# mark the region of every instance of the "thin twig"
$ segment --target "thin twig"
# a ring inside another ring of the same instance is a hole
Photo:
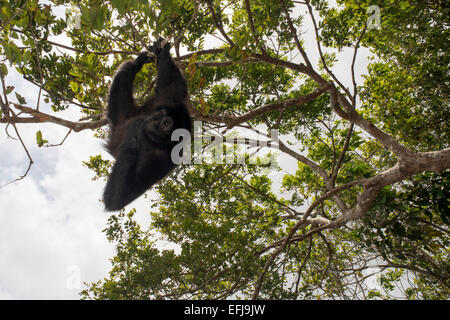
[[[199,11],[200,3],[201,2],[196,0],[195,3],[194,12],[190,19],[186,25],[176,38],[174,41],[174,46],[177,47],[181,40],[181,39],[186,31],[193,22],[197,16]]]
[[[271,201],[288,210],[291,214],[296,215],[300,214],[294,209],[288,205],[279,201],[278,199],[273,198],[266,193],[254,187],[238,176],[230,172],[230,176],[231,174],[232,176],[240,181],[255,192]]]
[[[79,53],[88,54],[93,54],[103,56],[113,54],[134,55],[138,54],[140,52],[134,51],[129,51],[113,50],[100,52],[75,48],[49,40],[46,42],[54,46],[58,47],[75,52]],[[16,28],[11,28],[11,30],[22,34],[27,35],[24,31]],[[122,40],[120,39],[114,39],[101,35],[101,37],[112,40],[117,41]]]
[[[0,30],[3,30],[16,16],[23,13],[24,9],[24,7],[28,4],[29,0],[26,0],[18,10],[15,10],[15,11],[11,17],[6,21],[5,22],[1,27],[0,25]]]
[[[63,139],[59,144],[48,144],[44,146],[47,147],[53,147],[60,146],[64,143],[67,138],[72,132],[74,130],[70,129],[69,130]]]
[[[124,15],[124,16],[127,21],[132,29],[132,32],[133,36],[136,36],[141,44],[142,47],[147,49],[148,47],[148,45],[141,36],[140,34],[136,29],[131,18],[131,16],[130,18],[126,12]]]
[[[68,100],[63,97],[60,97],[56,94],[47,90],[47,89],[38,83],[26,76],[25,77],[25,72],[22,68],[23,75],[24,74],[23,78],[33,84],[39,88],[43,90],[50,95],[53,99],[66,102],[80,107],[84,109],[86,109],[98,111],[103,110],[100,108],[92,107],[84,105],[78,102],[72,100]]]
[[[41,68],[40,61],[40,56],[39,54],[37,42],[35,38],[33,38],[33,39],[35,46],[36,59],[37,63],[37,67],[39,72],[40,78],[40,82],[41,86],[39,89],[38,97],[36,106],[36,110],[39,110],[40,104],[41,95],[42,89],[44,86],[44,76]]]
[[[352,135],[353,131],[354,125],[355,124],[351,123],[347,132],[347,133],[342,151],[339,157],[338,161],[336,165],[332,170],[331,183],[334,186],[338,173],[344,157],[349,145],[350,139]]]
[[[255,40],[257,47],[259,47],[262,53],[265,54],[267,54],[266,53],[265,49],[260,40],[255,28],[252,15],[250,4],[249,0],[245,0],[245,4],[248,18],[251,31]]]
[[[29,163],[27,168],[24,174],[21,176],[13,180],[2,186],[0,186],[0,189],[7,186],[8,185],[20,180],[24,179],[27,175],[30,170],[32,165],[34,162],[22,138],[21,137],[16,125],[14,123],[10,124],[12,125],[19,140],[29,160]],[[14,112],[11,110],[9,111],[15,116]]]
[[[351,66],[352,79],[354,91],[352,101],[353,108],[356,108],[357,87],[357,86],[355,78],[355,72],[354,68],[356,60],[357,53],[360,43],[361,40],[365,33],[367,29],[367,24],[365,23],[364,27],[356,43]]]
[[[297,34],[297,30],[295,28],[293,24],[289,13],[284,0],[280,0],[279,2],[286,17],[286,21],[287,21],[290,31],[293,37],[297,47],[303,58],[308,67],[312,68],[312,65],[305,51],[302,46]]]
[[[352,96],[350,92],[339,80],[330,69],[329,69],[324,57],[321,46],[320,42],[320,38],[318,28],[313,12],[312,8],[308,0],[306,2],[310,16],[312,20],[316,37],[316,41],[320,57],[324,68],[327,72],[333,79],[344,91],[349,98],[352,99]]]
[[[297,275],[297,279],[295,289],[295,296],[297,296],[298,290],[299,285],[301,277],[301,273],[304,268],[305,267],[307,262],[310,258],[312,246],[313,242],[312,243],[312,238],[310,238],[308,249],[307,253],[301,265],[298,270]]]
[[[214,10],[213,5],[211,0],[206,0],[206,2],[211,13],[211,15],[216,26],[218,28],[220,32],[226,40],[232,47],[235,46],[234,42],[231,40],[225,31],[223,27],[222,20],[218,18]]]

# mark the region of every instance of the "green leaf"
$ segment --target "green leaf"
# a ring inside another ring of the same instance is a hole
[[[118,13],[121,15],[125,13],[126,11],[127,5],[127,1],[121,0],[112,0],[112,7],[118,10]]]
[[[36,142],[37,140],[38,147],[42,147],[45,143],[49,143],[47,142],[49,141],[42,138],[42,133],[40,130],[36,132]]]
[[[0,75],[2,76],[6,76],[8,74],[8,70],[5,64],[4,63],[0,63]]]
[[[27,103],[25,98],[19,94],[20,93],[15,92],[16,97],[20,105],[21,104],[23,105]]]
[[[75,93],[78,93],[80,88],[78,83],[73,81],[69,81],[71,82],[69,83],[72,91]]]
[[[10,42],[2,41],[2,43],[5,55],[9,61],[13,62],[17,62],[21,60],[21,52],[18,46],[12,42]]]
[[[95,29],[98,30],[102,30],[105,22],[105,13],[102,7],[98,7],[100,8],[97,8],[97,14],[95,22]]]
[[[5,94],[7,95],[11,93],[14,89],[16,87],[12,86],[7,86],[4,91]]]

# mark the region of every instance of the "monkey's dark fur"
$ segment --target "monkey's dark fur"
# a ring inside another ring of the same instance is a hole
[[[170,54],[170,44],[160,47],[163,41],[160,37],[149,49],[156,55],[157,74],[155,94],[141,106],[137,105],[133,98],[133,82],[136,75],[146,63],[152,62],[153,58],[146,53],[142,53],[133,61],[127,61],[120,66],[113,80],[110,90],[108,102],[108,116],[110,128],[110,134],[106,147],[116,160],[107,182],[103,197],[106,211],[112,211],[119,210],[134,200],[146,191],[151,186],[167,175],[175,166],[171,159],[172,148],[179,142],[171,140],[171,134],[175,129],[182,128],[191,131],[191,118],[186,107],[187,87],[181,72],[175,64]]]

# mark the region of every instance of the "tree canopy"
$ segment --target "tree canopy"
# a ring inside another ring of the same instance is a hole
[[[30,160],[25,177],[33,162],[16,124],[50,122],[67,128],[69,133],[92,129],[100,139],[106,135],[105,103],[111,78],[119,64],[145,50],[160,35],[173,44],[172,55],[183,70],[189,86],[189,108],[194,119],[203,121],[202,129],[226,136],[246,130],[271,141],[273,131],[279,132],[279,142],[266,145],[279,155],[279,163],[260,154],[254,163],[207,163],[182,165],[156,187],[158,198],[149,200],[150,226],[139,225],[134,218],[135,210],[112,214],[104,233],[117,247],[109,277],[87,285],[80,295],[86,299],[207,299],[211,298],[328,299],[375,298],[450,299],[449,230],[450,153],[449,106],[450,88],[448,68],[450,63],[449,36],[450,9],[446,1],[340,0],[335,1],[315,0],[298,1],[280,0],[174,0],[76,1],[0,0],[0,123],[13,128]],[[155,65],[146,65],[135,81],[135,97],[143,99],[152,93]],[[16,71],[24,80],[40,89],[36,105],[30,105],[7,76]],[[112,162],[95,154],[84,164],[94,171],[97,179],[107,177]],[[77,123],[60,117],[58,112],[70,108],[78,109],[82,115]],[[253,146],[250,138],[223,145],[227,150]],[[361,82],[358,76],[358,59],[372,59]],[[282,157],[295,159],[299,165],[294,173],[283,167]],[[38,130],[35,141],[39,146],[49,144]],[[361,57],[362,48],[370,49],[370,57]],[[342,59],[350,62],[342,67]]]

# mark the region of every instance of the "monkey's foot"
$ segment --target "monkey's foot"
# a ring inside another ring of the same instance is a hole
[[[158,56],[163,49],[165,49],[169,50],[170,48],[170,43],[166,40],[161,37],[159,37],[157,41],[156,41],[149,47],[149,51],[153,53],[157,56]]]

